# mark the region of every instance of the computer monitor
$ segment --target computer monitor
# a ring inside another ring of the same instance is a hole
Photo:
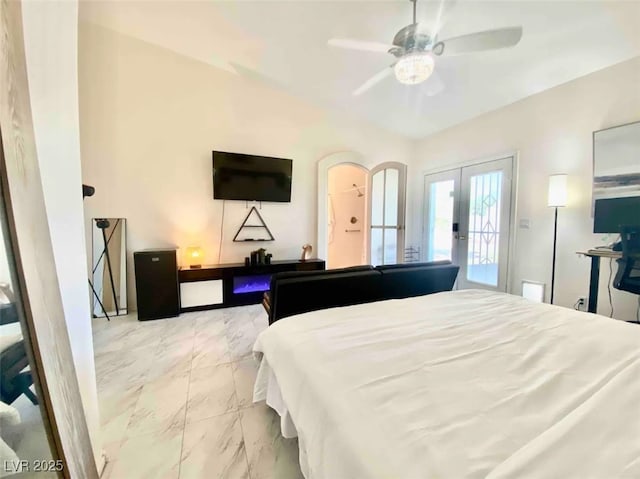
[[[636,225],[640,224],[640,195],[633,197],[614,198],[604,199],[598,199],[595,201],[594,220],[594,224],[593,233],[619,233],[621,225]]]

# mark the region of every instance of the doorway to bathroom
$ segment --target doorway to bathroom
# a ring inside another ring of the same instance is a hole
[[[400,263],[404,255],[404,234],[406,167],[403,163],[389,162],[376,164],[367,161],[359,154],[352,152],[343,152],[329,155],[318,162],[318,257],[326,260],[328,269],[370,264],[375,265]]]
[[[351,164],[340,164],[329,168],[328,175],[327,211],[328,212],[327,267],[332,269],[367,264],[366,246],[368,241],[367,206],[367,183],[368,171],[359,165]]]

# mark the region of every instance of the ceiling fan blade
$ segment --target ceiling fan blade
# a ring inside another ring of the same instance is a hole
[[[522,27],[519,26],[474,33],[451,38],[440,41],[434,46],[433,51],[436,55],[442,55],[446,56],[463,54],[476,52],[511,47],[517,44],[520,40],[522,36]]]
[[[379,72],[370,78],[358,88],[353,92],[353,96],[358,96],[360,95],[384,79],[390,75],[393,71],[393,65],[392,65]]]
[[[354,40],[355,39],[336,38],[328,40],[328,45],[335,47],[353,50],[386,53],[394,46],[378,42]]]

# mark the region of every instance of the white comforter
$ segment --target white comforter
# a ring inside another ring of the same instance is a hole
[[[640,478],[640,326],[544,304],[535,304],[518,297],[481,291],[461,291],[313,312],[281,320],[260,334],[253,350],[263,358],[254,399],[265,399],[269,387],[281,414],[289,415],[299,438],[302,471],[307,479],[520,478]]]

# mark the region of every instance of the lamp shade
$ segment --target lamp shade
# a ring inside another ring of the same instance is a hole
[[[198,268],[202,266],[203,253],[202,249],[198,246],[191,246],[186,249],[187,262],[190,268]]]
[[[565,207],[567,204],[567,174],[556,174],[549,176],[548,201],[548,207]]]

